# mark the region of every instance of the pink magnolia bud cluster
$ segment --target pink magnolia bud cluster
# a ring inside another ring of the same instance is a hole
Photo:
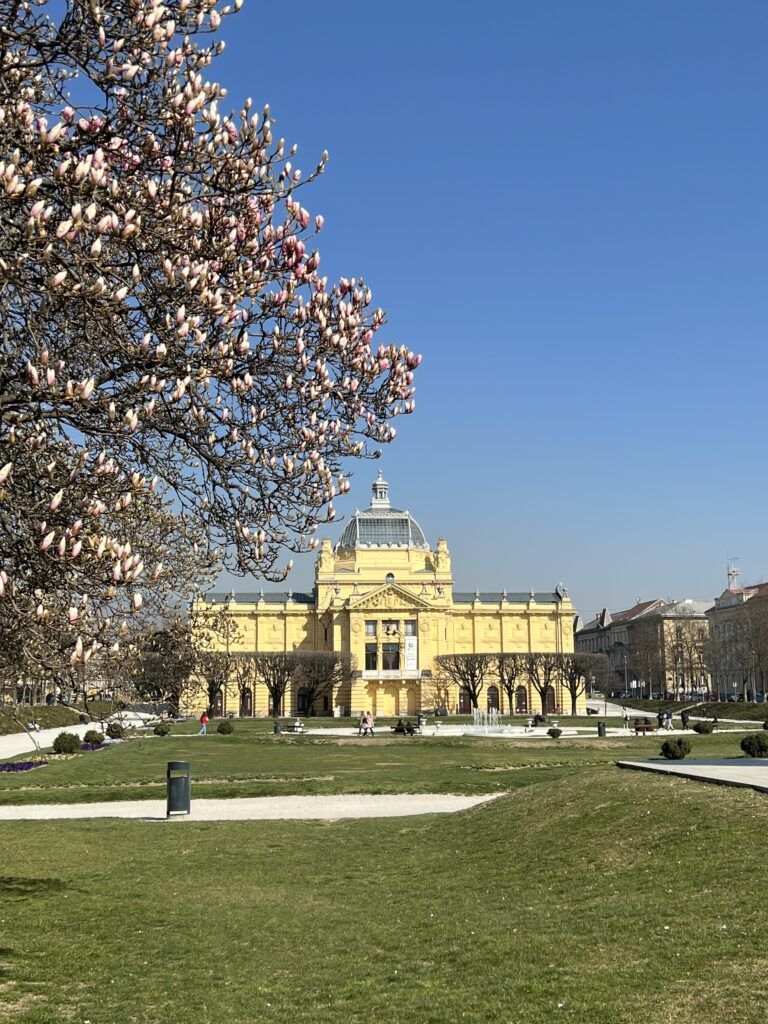
[[[232,569],[279,578],[286,573],[283,551],[313,548],[318,524],[334,518],[333,497],[349,489],[344,460],[368,455],[395,436],[392,419],[414,408],[414,373],[421,359],[405,346],[378,340],[386,321],[364,280],[350,276],[331,283],[322,273],[316,238],[325,222],[305,204],[304,188],[326,169],[325,152],[307,176],[293,163],[297,151],[278,136],[269,106],[255,113],[249,99],[236,114],[227,107],[226,90],[208,76],[209,65],[223,46],[215,34],[240,3],[223,6],[211,0],[118,0],[66,6],[66,13],[45,1],[13,7],[0,66],[0,310],[5,331],[0,363],[4,383],[0,430],[0,517],[31,516],[23,542],[0,547],[1,617],[11,590],[18,615],[60,626],[76,661],[83,662],[124,614],[141,617],[164,587],[176,594],[208,571],[213,551]],[[72,594],[89,594],[83,609]]]

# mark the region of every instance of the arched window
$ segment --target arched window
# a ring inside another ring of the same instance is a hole
[[[487,690],[487,711],[499,711],[500,705],[500,696],[498,687],[495,685],[490,685]]]
[[[515,691],[515,712],[519,714],[526,714],[528,711],[528,695],[526,687],[520,684]]]

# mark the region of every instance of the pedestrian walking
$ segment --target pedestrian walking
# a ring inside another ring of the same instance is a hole
[[[358,736],[363,737],[366,720],[366,713],[362,712],[360,714],[358,726]]]
[[[673,715],[671,710],[666,712],[665,719],[665,723],[667,731],[674,731],[673,719]]]
[[[625,731],[629,731],[630,725],[630,719],[628,711],[625,706],[623,709],[623,727]]]
[[[206,711],[204,710],[200,718],[201,727],[198,735],[207,735],[207,726],[209,719]]]
[[[660,710],[657,715],[657,727],[659,731],[663,728],[664,720],[664,713]]]
[[[681,713],[680,718],[683,729],[686,731],[688,730],[689,714],[687,710],[683,710]]]
[[[363,737],[370,735],[372,739],[374,736],[374,728],[375,724],[373,716],[370,711],[367,711],[364,716],[363,729]]]

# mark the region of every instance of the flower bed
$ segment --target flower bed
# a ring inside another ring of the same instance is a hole
[[[24,761],[0,763],[0,772],[21,772],[26,771],[45,766],[49,763],[43,759],[36,759]]]
[[[90,751],[99,750],[103,749],[103,744],[99,744],[83,743],[80,747],[80,751]]]

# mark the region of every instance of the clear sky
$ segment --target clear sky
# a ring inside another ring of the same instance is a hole
[[[363,275],[390,316],[389,336],[425,355],[417,377],[417,411],[399,422],[399,437],[378,463],[361,463],[339,514],[367,506],[371,480],[381,464],[395,505],[412,510],[431,541],[448,538],[458,589],[549,589],[562,579],[583,614],[657,596],[710,598],[725,587],[725,558],[738,555],[745,581],[768,577],[766,440],[765,428],[768,304],[768,133],[768,5],[762,0],[726,4],[712,0],[557,0],[488,2],[293,3],[281,9],[247,0],[241,14],[224,22],[227,50],[215,69],[235,106],[247,95],[270,104],[280,134],[300,145],[295,165],[309,170],[325,147],[332,156],[326,175],[301,201],[327,221],[319,243],[327,275]],[[289,581],[296,590],[312,585],[313,558],[301,558]]]

